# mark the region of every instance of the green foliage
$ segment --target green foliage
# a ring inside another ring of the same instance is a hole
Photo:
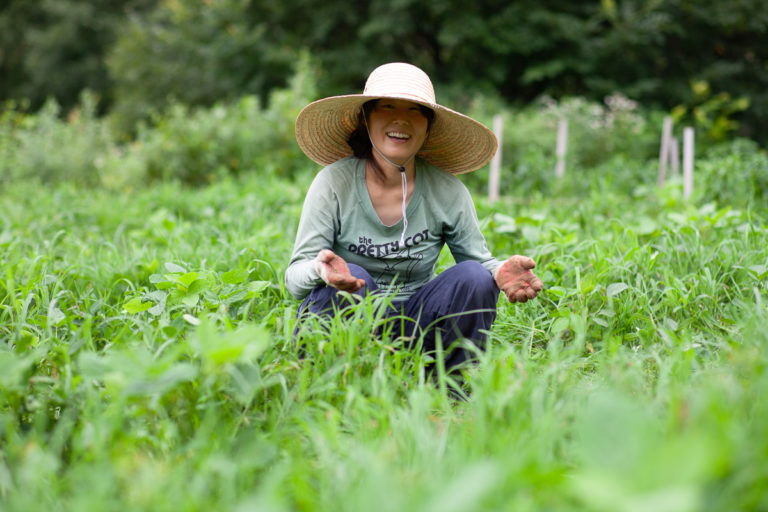
[[[503,119],[502,172],[500,190],[502,194],[529,197],[545,196],[559,190],[579,195],[588,193],[594,187],[617,187],[627,194],[650,179],[645,163],[658,155],[660,113],[642,111],[636,102],[617,94],[605,98],[602,103],[594,103],[578,97],[564,99],[559,101],[546,97],[522,109],[506,109],[493,102],[475,102],[469,107],[468,114],[492,126],[492,116],[501,113]],[[563,180],[554,180],[556,139],[560,119],[568,121],[568,139],[566,161],[568,170]],[[477,191],[487,190],[488,172],[468,174],[464,180]]]
[[[672,110],[673,120],[677,123],[685,123],[699,128],[699,133],[704,135],[705,142],[725,142],[738,128],[738,123],[732,116],[748,109],[749,105],[749,97],[743,97],[733,100],[728,92],[721,92],[713,97],[709,84],[705,81],[693,82],[691,86],[694,96],[690,105],[679,105]]]
[[[8,104],[0,117],[0,181],[6,184],[29,181],[45,184],[67,182],[82,186],[101,186],[113,190],[132,190],[171,180],[193,186],[202,186],[232,176],[254,173],[264,176],[294,177],[318,168],[300,152],[295,140],[293,123],[300,109],[316,95],[316,69],[306,54],[296,65],[296,72],[287,88],[275,90],[265,108],[253,95],[205,108],[175,103],[153,118],[153,124],[142,124],[133,142],[119,142],[108,119],[98,118],[95,96],[87,93],[81,97],[81,105],[62,118],[58,105],[52,101],[37,114],[24,114],[13,104]],[[616,94],[597,104],[578,97],[557,101],[547,97],[523,109],[509,109],[500,98],[476,97],[467,103],[467,113],[490,126],[494,115],[501,113],[504,120],[501,193],[533,200],[555,194],[589,195],[591,190],[627,194],[655,182],[662,112],[643,112],[635,102]],[[697,152],[695,193],[700,200],[739,204],[739,200],[757,204],[764,199],[767,172],[764,153],[740,138],[731,143],[715,145],[704,136],[697,136]],[[556,160],[554,152],[558,121],[564,118],[570,121],[566,176],[560,180],[553,179]],[[489,174],[484,170],[462,177],[474,192],[486,193]],[[672,187],[679,189],[679,181],[673,181]]]
[[[579,95],[597,102],[618,92],[653,109],[668,110],[683,105],[714,141],[736,134],[764,142],[768,128],[768,95],[765,91],[767,45],[761,44],[768,24],[768,15],[759,0],[724,3],[719,0],[612,0],[580,2],[520,0],[502,5],[494,1],[458,1],[375,0],[354,4],[313,0],[225,0],[202,2],[195,0],[105,0],[90,3],[73,0],[30,2],[11,0],[0,6],[0,99],[30,99],[33,110],[42,106],[47,97],[54,97],[66,112],[75,105],[81,89],[94,90],[102,99],[101,107],[111,113],[120,134],[134,134],[135,122],[165,110],[173,100],[196,107],[236,101],[240,96],[255,96],[264,105],[273,90],[285,86],[302,51],[309,51],[322,73],[317,76],[318,96],[360,91],[365,77],[379,63],[398,60],[413,62],[426,70],[437,84],[472,97],[493,92],[513,104],[527,103],[545,95],[560,99]],[[689,84],[706,83],[711,91],[703,101]]]
[[[701,200],[729,204],[750,204],[757,205],[764,204],[768,196],[768,156],[764,150],[760,150],[752,141],[742,139],[710,149],[697,165],[694,177],[696,182],[695,187],[702,189]]]
[[[146,177],[152,181],[173,179],[192,185],[201,185],[227,175],[235,175],[246,172],[274,173],[290,177],[306,162],[295,141],[293,122],[302,106],[310,101],[312,90],[312,70],[307,60],[303,58],[289,88],[273,92],[268,108],[262,108],[257,98],[250,96],[228,104],[222,103],[209,108],[191,109],[175,102],[163,115],[156,117],[153,126],[141,130],[132,149],[142,156],[146,163]]]
[[[154,117],[152,125],[141,125],[134,141],[124,142],[114,134],[110,120],[96,117],[96,98],[91,94],[83,94],[80,105],[62,120],[58,104],[53,101],[36,114],[23,115],[10,104],[0,118],[0,180],[7,182],[34,180],[43,183],[67,182],[89,186],[98,185],[117,190],[135,189],[161,181],[175,180],[188,185],[200,186],[222,178],[248,172],[292,176],[312,163],[301,152],[295,141],[293,120],[314,95],[314,69],[306,55],[296,63],[296,73],[286,88],[273,91],[268,107],[263,107],[256,97],[247,96],[231,102],[222,102],[208,108],[194,108],[175,102]]]
[[[122,131],[129,131],[138,120],[144,120],[154,112],[165,109],[170,99],[193,105],[211,105],[218,102],[236,100],[239,96],[254,95],[264,102],[275,86],[284,86],[299,56],[298,48],[292,49],[273,40],[265,20],[248,17],[249,2],[240,0],[201,2],[197,0],[180,0],[160,3],[148,16],[130,18],[108,58],[107,65],[116,83],[113,115],[118,121]]]
[[[3,157],[0,163],[0,181],[36,181],[44,183],[70,182],[82,185],[100,184],[99,161],[112,143],[112,136],[105,122],[96,116],[97,101],[93,94],[86,92],[81,95],[80,106],[69,113],[66,120],[61,119],[59,105],[52,99],[34,116],[20,116],[14,110],[13,105],[9,105],[0,118],[0,153]]]
[[[765,507],[768,408],[762,398],[767,393],[768,215],[764,199],[765,154],[744,142],[711,150],[697,165],[697,195],[683,201],[678,183],[655,187],[655,162],[607,160],[598,172],[618,176],[582,187],[554,187],[547,196],[506,195],[491,206],[478,195],[478,211],[490,249],[499,257],[521,252],[533,256],[546,287],[537,300],[517,306],[501,300],[487,349],[477,366],[459,375],[426,376],[425,367],[434,357],[406,349],[378,313],[384,299],[368,298],[334,321],[305,321],[297,333],[306,350],[300,354],[292,336],[297,305],[281,285],[310,173],[287,179],[275,173],[241,173],[197,189],[163,182],[126,192],[64,183],[41,186],[31,180],[4,183],[0,196],[0,508],[10,511],[66,508],[82,510],[484,510],[759,510]],[[461,382],[471,394],[466,401],[454,401],[448,391]],[[2,126],[20,126],[29,121],[9,110]],[[645,174],[652,185],[627,185],[627,178]]]
[[[102,0],[95,2],[85,2],[78,0],[44,0],[33,2],[21,0],[6,0],[0,7],[0,99],[30,100],[34,109],[41,108],[48,99],[53,99],[67,111],[78,103],[82,90],[94,91],[105,100],[101,106],[109,106],[113,84],[108,74],[104,60],[106,52],[115,42],[119,27],[124,23],[127,13],[144,13],[156,4],[157,0]]]

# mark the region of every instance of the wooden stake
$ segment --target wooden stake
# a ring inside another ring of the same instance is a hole
[[[679,176],[679,169],[680,165],[679,156],[679,145],[678,140],[675,136],[670,138],[669,154],[669,158],[671,166],[672,176],[676,177]]]
[[[668,116],[664,118],[662,132],[661,145],[659,157],[659,166],[657,182],[657,186],[662,186],[666,179],[666,170],[669,157],[669,150],[672,127],[672,118]]]
[[[688,199],[692,195],[693,189],[694,155],[694,129],[690,127],[685,127],[683,134],[683,195],[684,199]]]
[[[491,161],[490,167],[489,190],[489,202],[492,203],[499,199],[500,174],[502,150],[503,120],[502,115],[498,114],[494,116],[493,122],[494,130],[498,143],[498,147],[496,152]]]
[[[558,124],[557,140],[556,145],[556,152],[557,160],[555,170],[555,174],[557,178],[563,178],[565,171],[565,161],[567,150],[568,124],[567,119],[561,119]]]

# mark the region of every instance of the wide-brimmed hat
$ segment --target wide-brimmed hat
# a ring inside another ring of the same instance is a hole
[[[301,111],[296,120],[296,139],[303,152],[317,164],[327,165],[354,153],[347,142],[350,134],[357,128],[362,105],[370,100],[388,98],[408,100],[422,105],[434,111],[435,116],[424,144],[417,155],[445,171],[454,174],[467,173],[481,168],[491,160],[497,149],[497,141],[494,133],[482,124],[467,116],[438,104],[435,100],[434,88],[427,74],[417,67],[406,63],[389,63],[378,67],[369,75],[363,93],[329,97],[312,102]]]

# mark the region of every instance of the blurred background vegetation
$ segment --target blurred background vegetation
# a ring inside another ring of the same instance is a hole
[[[384,61],[405,60],[422,67],[434,80],[440,102],[469,113],[489,125],[494,114],[503,113],[506,119],[503,145],[505,166],[531,188],[542,186],[540,170],[551,168],[556,120],[564,115],[572,119],[570,163],[594,168],[616,159],[644,161],[656,156],[662,115],[697,128],[697,152],[719,143],[745,137],[764,147],[768,137],[768,13],[759,0],[609,0],[578,2],[557,0],[475,1],[362,0],[354,3],[323,0],[6,0],[0,9],[0,181],[20,179],[63,180],[125,188],[169,177],[194,185],[209,183],[222,174],[238,174],[244,169],[269,167],[289,176],[306,163],[294,144],[292,120],[300,107],[317,97],[360,91],[369,72]]]

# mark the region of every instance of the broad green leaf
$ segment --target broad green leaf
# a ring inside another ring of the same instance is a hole
[[[50,303],[47,315],[48,325],[51,326],[56,326],[63,322],[66,318],[66,315],[56,306],[56,302],[55,300]]]
[[[554,335],[565,330],[569,327],[569,319],[565,317],[560,317],[555,320],[552,324],[551,331]]]
[[[154,284],[162,283],[164,282],[168,282],[169,280],[166,276],[159,274],[153,274],[149,276],[149,281]]]
[[[193,380],[198,375],[198,369],[193,365],[189,363],[178,363],[172,366],[158,377],[142,380],[134,381],[127,385],[124,391],[126,396],[155,395],[161,395],[169,391],[177,385],[181,383]]]
[[[154,284],[158,289],[162,290],[170,288],[174,285],[172,280],[165,275],[157,274],[153,274],[149,277],[149,281]]]
[[[177,282],[186,288],[188,288],[191,283],[198,279],[199,274],[196,272],[188,272],[177,278]]]
[[[167,292],[156,290],[158,291],[153,291],[145,294],[145,298],[148,298],[156,302],[166,300],[167,296]]]
[[[155,316],[159,316],[164,311],[165,307],[165,301],[162,302],[157,304],[148,310],[151,315]]]
[[[567,291],[564,287],[558,286],[554,286],[550,287],[545,287],[545,289],[544,289],[546,293],[554,295],[558,297],[563,297],[566,295]]]
[[[178,265],[171,262],[166,262],[165,267],[169,272],[174,273],[186,273],[187,271],[186,269]]]
[[[233,362],[237,361],[244,352],[246,347],[243,345],[233,345],[226,344],[209,350],[206,354],[207,359],[217,365]]]
[[[249,324],[243,325],[234,330],[222,330],[206,317],[201,317],[198,321],[199,325],[191,339],[191,343],[200,353],[208,368],[212,368],[236,362],[249,361],[258,356],[266,348],[270,338],[263,328]],[[195,323],[185,316],[184,318],[190,323]]]
[[[249,271],[246,269],[238,268],[222,273],[221,276],[222,282],[226,284],[237,284],[241,283],[247,279],[249,275]]]
[[[135,314],[143,312],[149,310],[153,306],[153,302],[142,302],[141,297],[135,297],[124,304],[123,308],[127,313],[131,314]]]
[[[6,393],[17,388],[24,389],[28,384],[27,379],[24,377],[28,370],[34,363],[39,354],[33,351],[30,351],[23,354],[17,354],[0,349],[0,388]]]
[[[223,303],[228,305],[238,301],[245,300],[248,296],[248,292],[245,290],[240,290],[226,297],[223,301]]]
[[[181,299],[182,303],[189,308],[193,308],[198,303],[199,299],[199,294],[192,294]]]
[[[150,263],[144,265],[145,269],[149,272],[150,272],[154,273],[157,269],[159,267],[159,263],[157,259],[153,259]]]
[[[156,301],[155,305],[148,309],[149,313],[155,316],[159,316],[163,312],[165,308],[168,295],[164,292],[160,291],[156,291],[150,293],[145,296],[151,298]]]
[[[271,283],[268,281],[253,281],[248,283],[248,289],[252,294],[257,294],[270,287]]]
[[[606,288],[606,294],[608,298],[613,297],[617,295],[625,290],[630,287],[627,284],[618,282],[620,283],[614,283],[610,285]]]
[[[196,294],[201,292],[210,288],[211,284],[210,280],[206,278],[200,278],[191,283],[188,288],[187,293],[190,294]]]
[[[188,296],[188,295],[183,289],[179,288],[175,288],[168,293],[166,299],[166,305],[175,305],[181,303],[184,298]]]

